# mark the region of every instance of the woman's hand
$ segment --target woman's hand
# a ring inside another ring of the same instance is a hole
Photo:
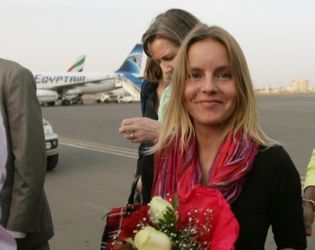
[[[303,208],[304,214],[303,212],[304,217],[304,221],[306,234],[307,236],[311,236],[312,234],[312,226],[314,219],[314,214],[313,205],[311,203],[307,202],[303,202]]]
[[[119,133],[120,133],[127,139],[134,143],[151,142],[155,143],[158,139],[160,131],[160,123],[157,121],[149,118],[143,117],[134,117],[136,118],[132,118],[124,119],[121,123],[121,125],[119,129]]]
[[[304,193],[303,197],[306,201],[303,202],[304,220],[305,228],[307,237],[312,235],[312,225],[314,221],[314,207],[312,203],[306,200],[315,200],[315,186],[309,186],[304,189]]]

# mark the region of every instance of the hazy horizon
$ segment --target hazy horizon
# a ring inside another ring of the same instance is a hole
[[[313,64],[315,57],[315,35],[312,31],[315,26],[315,3],[310,0],[299,1],[295,0],[264,1],[232,0],[213,1],[209,0],[162,0],[158,1],[98,0],[49,0],[45,1],[35,0],[1,0],[0,5],[2,12],[0,19],[1,38],[0,43],[0,57],[16,61],[33,71],[65,71],[70,64],[81,54],[86,54],[85,71],[102,72],[109,72],[117,69],[135,44],[140,42],[142,34],[147,28],[156,15],[170,8],[179,8],[187,10],[198,17],[204,23],[221,26],[232,34],[240,44],[247,59],[255,87],[260,88],[266,86],[288,86],[292,80],[308,80],[313,87],[315,82],[315,72]]]

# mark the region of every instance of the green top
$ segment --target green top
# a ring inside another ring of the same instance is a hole
[[[160,102],[158,110],[158,121],[161,122],[163,121],[165,114],[167,106],[168,105],[171,93],[171,85],[168,85],[164,90],[161,96]]]
[[[304,188],[305,188],[309,186],[315,186],[315,149],[314,147],[310,161],[307,167],[306,175],[304,184]]]

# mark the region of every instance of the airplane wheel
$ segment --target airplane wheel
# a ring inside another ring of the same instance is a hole
[[[55,104],[55,102],[48,102],[48,104],[47,102],[48,106],[54,106]]]
[[[64,100],[62,101],[62,105],[68,106],[66,105],[71,105],[71,101],[69,100]]]

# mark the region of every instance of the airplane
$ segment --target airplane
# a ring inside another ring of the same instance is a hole
[[[82,98],[82,94],[89,94],[110,91],[121,87],[119,79],[126,79],[132,82],[135,87],[140,91],[141,87],[141,78],[140,74],[143,52],[143,46],[137,43],[119,69],[114,72],[110,73],[69,72],[55,73],[35,73],[34,75],[37,87],[37,96],[41,104],[47,103],[49,105],[53,105],[60,100],[62,105],[70,105],[76,103],[83,103]]]
[[[71,64],[67,70],[67,72],[81,72],[83,71],[86,55],[80,55],[75,61],[73,64]],[[40,96],[38,96],[39,99],[42,104],[45,103],[46,99],[49,101],[50,99],[50,97],[45,94],[45,91],[43,95],[42,91],[39,91]],[[49,104],[50,106],[55,104],[55,101],[51,101],[53,102],[47,102],[48,106]],[[51,95],[51,98],[56,99],[54,98],[58,98],[57,95]]]

